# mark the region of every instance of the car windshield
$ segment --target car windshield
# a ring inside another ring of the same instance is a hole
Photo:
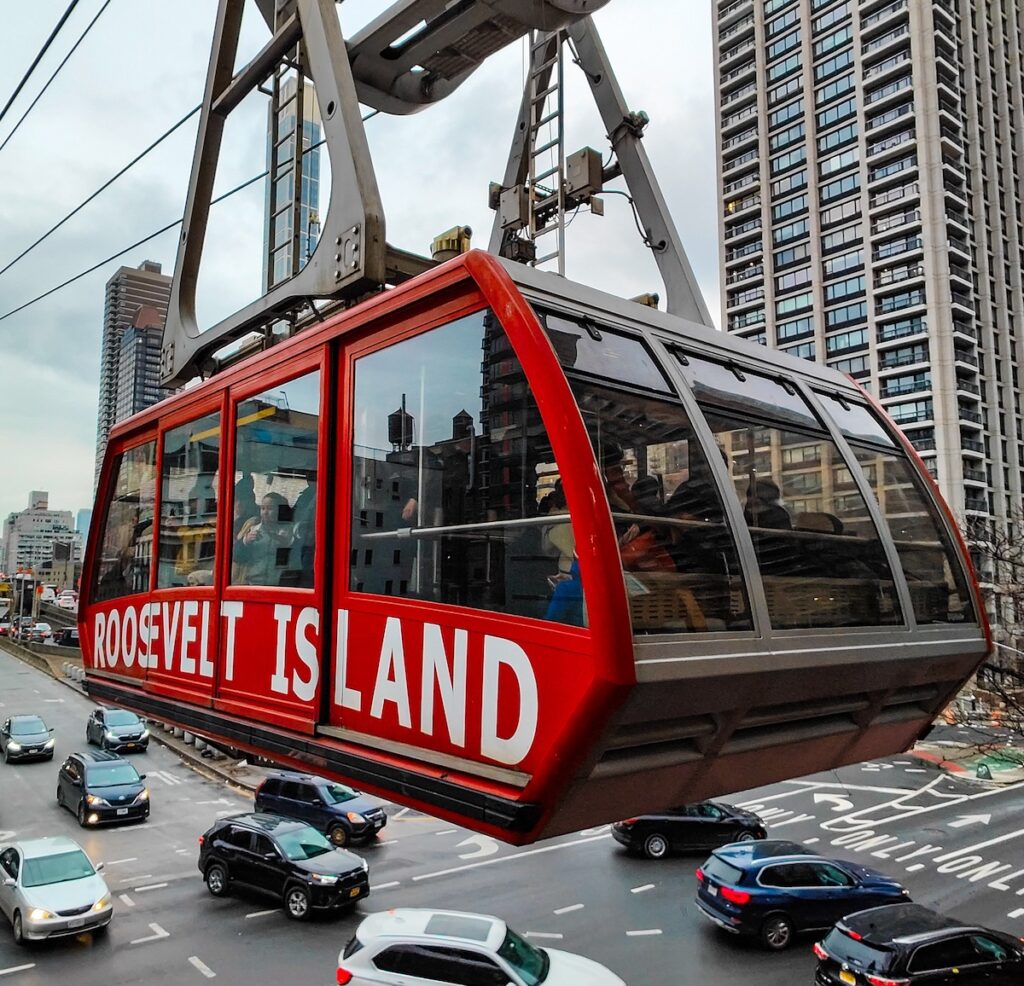
[[[317,857],[332,850],[332,846],[322,834],[310,826],[277,835],[277,841],[288,859],[300,861]]]
[[[340,804],[354,799],[358,797],[358,793],[352,789],[340,784],[327,784],[320,788],[322,794],[325,800],[329,804]]]
[[[29,717],[19,720],[12,720],[11,725],[11,736],[21,736],[37,734],[47,732],[47,728],[42,720],[37,717]]]
[[[113,710],[106,713],[105,719],[108,726],[123,726],[140,724],[139,718],[135,713],[123,710]]]
[[[26,888],[43,886],[85,878],[94,875],[95,871],[88,857],[79,848],[69,852],[27,859],[24,864],[22,884]]]
[[[519,975],[527,986],[535,986],[545,981],[550,967],[550,960],[545,950],[535,947],[514,931],[508,929],[504,940],[498,951],[498,955],[506,961]]]
[[[133,766],[127,763],[107,765],[90,767],[87,772],[90,785],[99,786],[115,786],[135,784],[140,781],[139,774]]]

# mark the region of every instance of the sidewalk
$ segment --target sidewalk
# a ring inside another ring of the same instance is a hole
[[[1024,782],[1024,750],[1018,747],[1003,755],[995,744],[980,745],[950,741],[931,742],[920,743],[910,751],[912,755],[936,764],[939,768],[952,774],[964,776],[1000,785]]]
[[[174,735],[173,727],[148,717],[151,739],[175,753],[190,767],[209,779],[229,784],[243,794],[252,794],[267,774],[267,768],[251,764],[246,759],[236,760],[231,758],[219,748],[207,746],[214,756],[204,757],[197,745],[185,741],[183,730],[177,729],[181,736]],[[88,698],[83,686],[64,673],[65,662],[81,667],[81,658],[77,650],[70,654],[54,648],[57,653],[51,654],[35,649],[30,650],[5,639],[0,645],[5,653],[49,675],[67,687]],[[206,745],[206,739],[198,737]]]

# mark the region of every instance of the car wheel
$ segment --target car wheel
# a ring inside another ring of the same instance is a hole
[[[62,808],[64,807],[62,793],[62,789],[59,783],[56,790],[56,799],[58,807]]]
[[[20,912],[15,912],[12,921],[13,938],[16,945],[20,946],[24,946],[28,943],[24,936],[22,917]]]
[[[77,813],[77,817],[78,823],[81,827],[85,828],[87,825],[85,804],[84,800],[79,802]]]
[[[5,765],[9,762],[8,756],[8,752],[5,747],[2,752],[2,756],[0,758]]]
[[[88,745],[92,745],[93,741],[91,732],[87,727],[86,734],[86,740]]]
[[[216,897],[222,897],[227,895],[229,891],[229,878],[226,870],[220,863],[214,863],[208,867],[205,877],[206,882],[209,893]]]
[[[348,831],[341,823],[336,823],[330,827],[327,833],[327,837],[335,847],[344,847],[350,842],[350,836]]]
[[[748,842],[755,841],[755,834],[748,830],[741,830],[735,837],[735,842]]]
[[[284,905],[287,915],[294,920],[305,920],[310,916],[311,904],[309,889],[300,885],[294,885],[285,890]]]
[[[766,919],[762,926],[760,934],[762,943],[769,949],[775,951],[782,951],[791,944],[794,931],[792,923],[786,915],[776,914]]]
[[[647,857],[653,859],[660,859],[667,855],[668,851],[668,841],[664,836],[658,833],[655,833],[648,836],[644,843],[644,852]]]

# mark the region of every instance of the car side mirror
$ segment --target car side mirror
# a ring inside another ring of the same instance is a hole
[[[54,727],[48,727],[48,728],[47,732],[52,734],[54,731]]]
[[[145,773],[143,773],[139,775],[139,777],[140,781],[145,780],[147,776]]]
[[[7,887],[11,887],[16,885],[15,879],[10,877],[5,877],[3,881],[3,885]]]
[[[95,865],[95,872],[99,872],[103,871],[105,867],[105,863],[101,861]]]
[[[71,785],[77,787],[81,787],[82,783],[81,779],[77,778],[71,778]]]
[[[275,860],[279,857],[276,852],[270,851],[272,852],[265,852],[263,855],[264,860],[271,861]]]

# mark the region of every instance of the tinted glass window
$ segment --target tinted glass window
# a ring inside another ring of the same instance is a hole
[[[909,972],[922,972],[948,969],[964,965],[977,964],[981,959],[968,937],[956,937],[917,948],[911,958],[908,967]]]
[[[818,885],[825,887],[847,887],[855,885],[853,879],[838,867],[830,864],[819,863],[811,864]]]
[[[114,469],[113,496],[109,505],[100,543],[94,590],[94,602],[101,602],[134,593],[148,591],[152,553],[156,477],[155,472],[156,443],[150,442],[119,455]]]
[[[358,359],[355,365],[355,410],[350,585],[353,591],[427,600],[582,625],[582,594],[561,608],[551,605],[560,554],[545,539],[545,528],[562,528],[561,542],[571,553],[572,537],[568,514],[558,505],[559,475],[543,423],[520,364],[493,312],[482,311]],[[571,560],[563,576],[569,581]],[[555,524],[548,515],[562,514]]]
[[[265,856],[273,853],[276,857],[277,851],[272,841],[268,836],[261,834],[253,834],[252,850],[259,856]]]
[[[236,828],[232,828],[227,831],[222,833],[220,837],[224,842],[234,847],[248,850],[251,848],[252,840],[252,834],[249,830]]]
[[[239,403],[237,410],[232,542],[232,582],[236,584],[313,587],[316,520],[318,433],[320,401],[320,373],[312,372]]]
[[[762,885],[768,887],[786,888],[797,886],[806,886],[813,885],[808,881],[812,879],[805,866],[798,867],[794,864],[765,867],[758,876],[758,882]],[[801,880],[801,870],[805,879]]]
[[[919,624],[972,622],[976,619],[966,579],[945,526],[939,518],[937,509],[922,487],[922,481],[909,461],[894,453],[855,444],[853,451],[868,479],[894,541],[909,588],[915,616]]]
[[[498,951],[498,955],[517,971],[519,975],[527,986],[536,986],[546,979],[550,961],[546,953],[509,928],[504,940]],[[504,982],[499,986],[505,986]]]
[[[217,487],[220,447],[220,414],[214,413],[166,432],[163,438],[162,483],[158,580],[158,588],[212,585],[214,576],[217,523]]]
[[[358,793],[352,789],[340,784],[327,784],[319,787],[318,790],[328,804],[340,804],[354,799],[358,797]]]
[[[895,440],[872,411],[866,406],[853,401],[841,400],[831,395],[819,394],[826,407],[827,413],[836,423],[844,435],[851,438],[874,441],[889,446],[895,446]]]
[[[87,768],[87,779],[89,786],[96,787],[130,785],[136,784],[140,782],[139,774],[131,764],[125,763],[116,764],[105,763],[107,764],[91,765]]]
[[[537,314],[563,368],[619,380],[624,383],[667,393],[670,389],[665,378],[651,354],[641,340],[618,334],[587,320],[571,318],[541,311]]]
[[[613,386],[570,375],[570,383],[596,454],[618,536],[634,630],[638,633],[695,632],[749,628],[751,624],[746,592],[732,535],[726,524],[722,502],[706,458],[683,407],[677,402],[620,390]],[[551,544],[559,542],[559,572],[571,564],[575,544],[562,544],[563,532],[556,527],[545,533]]]
[[[469,951],[451,948],[432,948],[450,967],[450,977],[447,981],[460,986],[507,986],[509,978],[491,958]]]
[[[976,956],[974,962],[1003,962],[1009,958],[1009,949],[1002,944],[984,936],[977,935],[971,937],[970,942]]]
[[[701,867],[705,875],[712,877],[718,882],[735,885],[741,883],[743,876],[743,871],[738,867],[726,862],[718,856],[712,855]]]
[[[892,952],[852,938],[837,929],[832,929],[822,943],[824,948],[841,962],[845,961],[857,969],[870,973],[887,971],[894,956]]]

